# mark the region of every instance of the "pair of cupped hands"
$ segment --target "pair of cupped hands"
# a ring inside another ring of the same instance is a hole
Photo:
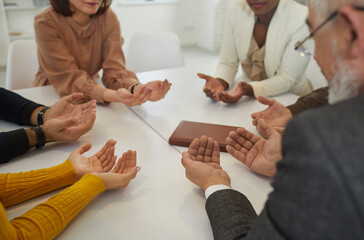
[[[166,78],[164,81],[153,81],[143,84],[139,83],[134,85],[133,89],[133,93],[131,93],[131,89],[121,88],[114,90],[110,89],[106,89],[103,95],[103,100],[106,102],[120,102],[128,106],[133,106],[140,105],[146,102],[146,101],[150,101],[154,102],[163,99],[168,92],[170,88],[171,84]]]
[[[78,181],[84,175],[88,173],[94,174],[102,179],[105,185],[106,190],[126,187],[132,179],[134,179],[140,168],[136,166],[136,152],[131,150],[124,153],[121,158],[117,161],[117,157],[115,154],[115,140],[108,140],[101,150],[90,157],[85,157],[82,155],[91,149],[91,143],[86,143],[70,154],[69,159],[75,170]],[[44,119],[44,124],[41,126],[44,132],[47,142],[58,141],[74,141],[91,129],[96,119],[96,101],[94,100],[81,104],[76,104],[84,99],[84,94],[80,93],[74,93],[62,98],[53,105],[50,109],[45,112]]]
[[[228,93],[229,92],[225,91],[228,87],[228,85],[224,80],[200,73],[197,73],[198,77],[205,80],[206,82],[204,87],[203,90],[207,97],[208,97],[216,101],[221,101],[225,103],[232,104],[237,102],[245,95],[250,96],[254,96],[254,92],[252,86],[249,84],[245,82],[238,82],[234,89]]]
[[[239,128],[235,131],[231,131],[226,139],[228,153],[244,164],[253,171],[259,174],[273,178],[277,171],[276,165],[282,158],[281,148],[282,135],[286,125],[292,117],[290,110],[274,99],[268,99],[260,96],[256,99],[264,105],[268,106],[265,110],[251,114],[252,122],[262,137],[256,135],[243,128]],[[202,136],[193,140],[187,152],[183,152],[181,161],[185,169],[187,178],[205,191],[209,187],[213,185],[225,185],[231,187],[231,181],[229,176],[222,168],[220,164],[220,155],[219,144],[211,138],[206,136]]]

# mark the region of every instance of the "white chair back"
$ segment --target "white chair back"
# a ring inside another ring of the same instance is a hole
[[[163,69],[182,67],[184,66],[184,62],[181,49],[180,41],[178,37],[175,33],[171,32],[160,32],[154,33],[138,32],[134,33],[130,41],[129,47],[127,53],[126,61],[126,65],[127,69],[136,72],[142,72]]]
[[[37,55],[37,46],[35,40],[17,40],[10,43],[7,62],[6,79],[6,89],[13,90],[31,87],[38,69],[39,65]]]

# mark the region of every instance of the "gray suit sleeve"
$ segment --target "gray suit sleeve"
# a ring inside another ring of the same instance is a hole
[[[238,239],[242,238],[247,235],[257,215],[251,204],[247,198],[242,194],[234,190],[226,189],[228,190],[221,190],[214,193],[207,199],[206,204],[206,210],[209,217],[213,232],[214,239]]]
[[[269,196],[262,213],[255,219],[251,206],[245,196],[235,191],[229,190],[218,191],[211,195],[207,201],[206,208],[212,227],[215,239],[251,239],[258,240],[263,239],[278,240],[282,239],[313,240],[330,239],[334,240],[351,239],[362,239],[364,232],[363,225],[364,221],[363,198],[364,167],[363,160],[364,153],[363,142],[364,129],[363,124],[363,101],[358,103],[352,102],[336,106],[339,110],[333,111],[329,107],[312,111],[308,111],[297,116],[287,126],[282,142],[283,160],[277,164],[278,170],[273,182],[273,191]]]

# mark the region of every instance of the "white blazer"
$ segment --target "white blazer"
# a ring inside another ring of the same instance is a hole
[[[297,41],[301,41],[304,37],[308,36],[309,32],[305,22],[307,17],[308,11],[307,7],[299,4],[292,0],[280,0],[278,7],[270,23],[265,44],[266,48],[264,63],[267,76],[266,80],[250,82],[254,90],[254,95],[267,97],[281,94],[290,91],[300,96],[308,94],[312,90],[309,81],[304,74],[310,59],[302,56],[300,53],[294,50],[294,46]],[[255,24],[255,15],[245,0],[235,0],[230,9],[225,27],[224,35],[220,55],[220,61],[216,71],[215,77],[223,79],[232,85],[240,64],[247,58],[247,54],[251,41]],[[250,81],[250,80],[243,71],[243,81]]]

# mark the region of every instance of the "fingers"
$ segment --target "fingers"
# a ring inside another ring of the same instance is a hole
[[[254,143],[252,142],[248,131],[244,129],[240,129],[239,131],[234,131],[230,132],[228,137],[226,140],[227,144],[239,151],[246,152],[250,150]]]
[[[198,148],[197,151],[196,160],[202,162],[204,162],[204,158],[207,144],[208,140],[207,136],[202,136],[200,139],[200,143]]]
[[[212,154],[214,150],[214,141],[210,136],[207,140],[207,143],[205,152],[203,158],[203,162],[209,163],[210,161],[211,163],[212,158]]]
[[[114,173],[126,173],[128,172],[132,169],[136,167],[136,151],[128,150],[128,151],[123,153],[122,157],[120,158],[112,171]]]
[[[90,150],[92,146],[92,144],[90,143],[86,143],[84,144],[76,150],[76,151],[81,155]]]
[[[263,118],[262,118],[257,121],[257,129],[260,134],[264,137],[266,138],[270,138],[274,133],[277,133],[277,131],[271,126],[267,123],[266,122]]]
[[[268,99],[262,96],[258,96],[257,99],[260,103],[266,105],[270,106],[274,104],[275,100],[273,99]]]
[[[236,159],[245,164],[246,160],[246,154],[248,153],[244,153],[237,150],[233,147],[229,145],[228,144],[226,148],[228,152],[228,153],[234,157]]]
[[[86,112],[87,112],[92,109],[96,109],[96,105],[97,101],[96,100],[93,100],[89,101],[80,105],[81,108],[83,113]]]
[[[103,156],[107,156],[108,151],[110,151],[111,147],[114,147],[116,143],[116,141],[112,139],[111,139],[109,140],[108,140],[100,151],[95,154],[95,156],[99,159]]]
[[[76,103],[80,101],[84,98],[84,94],[82,93],[71,93],[73,94],[69,95],[71,97],[66,100],[70,103]]]
[[[188,150],[188,154],[190,155],[193,160],[196,160],[197,152],[198,149],[200,144],[200,140],[199,138],[195,138],[190,145]]]
[[[220,165],[220,150],[219,145],[217,141],[214,141],[213,144],[213,150],[211,160],[211,162],[216,163]]]
[[[230,95],[230,94],[225,91],[223,91],[219,93],[217,98],[221,101],[225,103],[235,103],[238,101]]]

